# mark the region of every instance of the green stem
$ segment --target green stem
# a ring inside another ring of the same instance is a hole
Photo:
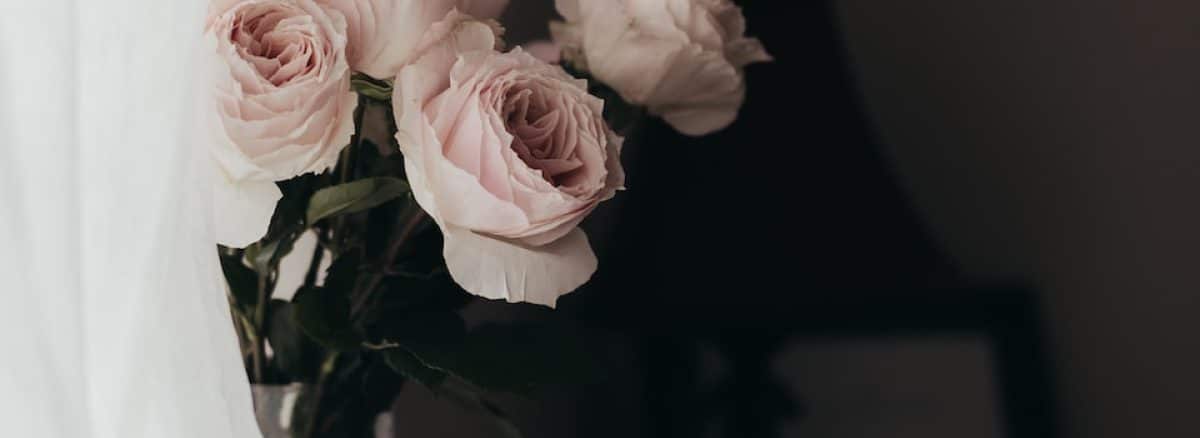
[[[343,150],[339,158],[339,169],[337,173],[337,181],[339,185],[352,181],[355,176],[357,151],[360,147],[364,129],[364,116],[370,100],[359,94],[358,103],[354,112],[354,122],[355,130],[350,142]],[[343,239],[345,235],[346,219],[343,215],[334,219],[332,231],[335,254],[340,253]]]
[[[384,271],[392,267],[400,250],[406,242],[426,218],[424,211],[414,203],[410,208],[412,210],[407,221],[399,223],[400,228],[396,237],[389,246],[383,258],[380,272],[375,272],[369,277],[366,287],[362,289],[360,293],[356,294],[351,309],[351,316],[352,320],[357,317],[364,307],[370,300],[378,286],[384,277]]]
[[[265,328],[266,310],[269,304],[270,292],[268,286],[268,273],[260,273],[258,277],[258,301],[255,307],[254,318],[253,322],[254,328],[254,332],[252,356],[252,370],[255,383],[263,383],[265,363]]]
[[[315,247],[304,282],[304,287],[309,288],[315,286],[316,280],[321,262],[323,258],[325,250],[323,246],[318,242]]]
[[[339,354],[336,352],[331,352],[323,362],[318,379],[314,387],[312,410],[310,410],[305,431],[308,437],[316,436],[316,422],[318,418],[322,417],[319,410],[321,405],[325,386],[329,376],[334,371]]]
[[[369,105],[369,100],[359,94],[358,103],[353,114],[354,120],[355,131],[351,138],[349,145],[343,150],[340,158],[339,179],[340,183],[348,182],[353,179],[354,165],[354,158],[357,150],[360,146],[364,125],[364,118],[366,110]]]
[[[234,324],[235,332],[238,339],[239,350],[244,367],[250,358],[252,348],[246,325],[244,319],[237,308],[237,304],[235,299],[231,295],[227,295],[227,300],[229,303],[231,318]]]

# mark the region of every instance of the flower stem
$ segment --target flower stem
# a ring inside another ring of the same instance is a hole
[[[355,167],[355,156],[362,140],[364,128],[364,118],[366,110],[369,105],[369,100],[363,96],[358,95],[358,103],[353,114],[355,130],[347,147],[343,150],[340,158],[339,181],[341,183],[349,182],[353,179]]]
[[[315,247],[303,285],[306,289],[315,286],[320,265],[324,256],[325,248],[318,242]]]
[[[252,348],[251,342],[247,333],[247,327],[244,320],[236,306],[237,306],[236,300],[231,296],[226,296],[229,303],[231,318],[232,319],[237,337],[243,365],[250,359]]]
[[[356,294],[351,309],[351,319],[356,318],[370,300],[378,286],[384,277],[384,271],[392,267],[400,250],[407,241],[427,217],[423,210],[414,203],[410,210],[408,220],[396,223],[400,226],[396,236],[392,241],[384,255],[380,271],[372,274],[368,279],[366,287],[362,289],[360,293]]]
[[[337,174],[337,183],[342,184],[353,181],[356,169],[357,153],[361,143],[364,129],[364,116],[370,100],[359,94],[358,102],[353,115],[355,130],[348,145],[342,151],[339,158],[339,166]],[[332,230],[332,238],[334,245],[335,256],[340,253],[346,231],[346,217],[342,215],[334,219]]]
[[[307,425],[304,430],[309,438],[317,435],[315,430],[317,418],[321,417],[319,410],[322,402],[324,388],[329,376],[333,371],[340,354],[336,352],[331,352],[323,361],[317,381],[314,386],[314,391],[312,399],[312,407],[308,413]],[[298,405],[295,409],[299,409]]]
[[[258,301],[255,307],[254,318],[254,332],[252,356],[252,370],[255,383],[263,383],[265,363],[265,329],[266,311],[269,304],[270,292],[268,286],[268,277],[269,273],[261,273],[258,277]]]

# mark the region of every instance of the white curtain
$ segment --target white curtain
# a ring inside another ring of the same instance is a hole
[[[197,129],[193,96],[198,76],[193,54],[199,46],[207,3],[201,0],[0,0],[0,437],[128,438],[133,437],[259,437],[215,255],[204,134]]]

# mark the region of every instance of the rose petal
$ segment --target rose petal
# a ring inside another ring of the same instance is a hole
[[[597,267],[597,260],[584,233],[578,228],[550,244],[534,248],[528,248],[515,243],[480,235],[466,229],[455,227],[444,227],[445,242],[444,255],[449,272],[456,282],[470,293],[491,299],[533,303],[554,308],[559,297],[577,289],[591,278]]]
[[[222,173],[218,173],[214,178],[214,204],[215,230],[218,243],[230,247],[243,248],[259,240],[266,234],[277,203],[283,195],[274,182],[244,181],[235,183]]]
[[[499,16],[507,6],[507,0],[318,0],[341,12],[348,20],[350,41],[348,53],[352,69],[380,79],[387,79],[396,76],[401,68],[420,56],[434,24],[444,20],[451,11],[461,11],[478,18],[494,18]]]
[[[560,15],[570,21],[577,21],[582,19],[580,9],[580,0],[555,0],[555,6]]]
[[[725,128],[735,120],[745,97],[744,83],[740,73],[731,64],[719,60],[719,53],[704,51],[697,46],[692,46],[684,50],[686,61],[673,62],[649,99],[649,112],[660,116],[679,132],[693,136],[702,136]]]

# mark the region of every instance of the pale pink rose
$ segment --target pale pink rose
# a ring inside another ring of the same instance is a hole
[[[486,23],[459,20],[448,25],[450,32],[434,42],[423,56],[401,70],[396,80],[393,102],[398,128],[397,138],[405,158],[406,173],[417,201],[439,226],[445,236],[444,256],[452,278],[467,291],[487,298],[554,306],[558,297],[579,287],[595,272],[597,261],[579,223],[600,203],[622,188],[625,179],[619,160],[621,139],[609,129],[602,118],[603,101],[588,94],[585,82],[571,78],[561,68],[542,62],[519,48],[509,53],[495,52],[496,36]]]
[[[280,193],[274,183],[306,173],[322,172],[333,166],[354,132],[353,113],[358,100],[349,87],[350,71],[345,57],[346,23],[341,14],[309,0],[246,0],[236,4],[213,17],[205,37],[209,45],[213,103],[202,111],[212,123],[213,155],[220,171],[216,186],[218,240],[225,245],[242,247],[260,239],[265,233]]]
[[[395,76],[402,66],[412,61],[421,51],[420,43],[433,23],[440,21],[451,11],[455,10],[483,19],[497,18],[508,6],[508,0],[317,0],[340,11],[346,16],[349,27],[349,41],[348,56],[352,69],[380,79],[389,79]]]
[[[745,95],[743,68],[750,63],[767,61],[771,59],[757,39],[745,37],[745,21],[740,9],[729,0],[556,0],[556,7],[566,21],[552,23],[551,28],[555,41],[564,47],[564,55],[579,67],[588,71],[598,80],[614,88],[628,102],[646,106],[649,112],[663,118],[677,130],[689,135],[704,135],[726,127],[735,120]]]

